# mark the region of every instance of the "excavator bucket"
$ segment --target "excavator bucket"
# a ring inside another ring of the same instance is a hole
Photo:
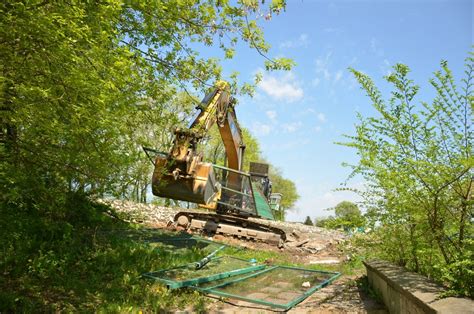
[[[220,190],[220,185],[217,181],[214,175],[212,164],[208,163],[200,162],[196,164],[192,175],[181,176],[177,170],[187,165],[180,165],[179,161],[173,160],[163,156],[158,156],[155,161],[155,167],[152,179],[152,191],[154,195],[162,197],[202,204],[208,204],[214,201]]]

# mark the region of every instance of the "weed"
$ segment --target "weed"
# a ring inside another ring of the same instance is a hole
[[[161,234],[126,223],[104,214],[109,208],[83,199],[78,202],[66,204],[63,212],[53,213],[31,208],[24,210],[3,204],[1,208],[0,231],[0,293],[0,311],[44,312],[63,310],[70,311],[97,311],[112,312],[135,311],[142,309],[162,311],[196,305],[202,307],[203,299],[192,297],[192,291],[167,291],[164,287],[142,279],[141,274],[149,271],[172,267],[198,260],[207,254],[204,250],[189,249],[181,250],[179,254],[152,246],[143,239],[162,235]]]

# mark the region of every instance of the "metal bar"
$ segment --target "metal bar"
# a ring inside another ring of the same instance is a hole
[[[229,171],[246,176],[250,178],[250,175],[248,173],[241,171],[240,171],[226,167],[217,165],[215,164],[213,164],[213,167],[224,170]]]
[[[167,153],[160,151],[159,151],[155,149],[143,146],[142,147],[142,148],[147,156],[149,160],[150,160],[153,165],[155,164],[155,160],[157,155],[162,155],[160,156],[166,157],[167,155]],[[155,155],[154,157],[150,156],[150,152],[154,153]]]
[[[199,284],[222,279],[264,269],[267,266],[263,265],[255,265],[234,270],[202,277],[186,280],[181,280],[181,281],[163,278],[158,276],[166,272],[166,271],[180,269],[184,268],[195,267],[195,263],[190,264],[168,269],[166,269],[154,272],[150,272],[142,274],[143,277],[149,278],[167,285],[169,289],[174,289],[191,286]],[[210,259],[213,261],[221,259],[223,257],[217,257]],[[246,261],[246,260],[235,258],[239,260]]]
[[[152,273],[144,273],[146,274],[142,274],[142,276],[160,282],[164,284],[170,289],[176,289],[182,287],[182,285],[178,282],[162,278],[157,277],[151,274],[154,274]]]
[[[336,274],[318,285],[313,287],[304,293],[304,294],[297,298],[286,304],[288,310],[289,309],[293,307],[308,297],[321,288],[325,287],[326,286],[337,278],[341,275],[340,273],[336,273]]]
[[[287,310],[293,307],[305,299],[321,288],[326,286],[337,278],[341,275],[339,272],[331,272],[307,269],[295,267],[287,266],[274,266],[252,274],[239,278],[235,280],[231,280],[218,285],[207,288],[198,288],[196,289],[202,292],[221,296],[238,299],[249,302],[268,306],[281,308]],[[232,284],[254,277],[258,276],[262,274],[270,271],[277,268],[283,268],[296,270],[305,271],[316,273],[333,274],[333,276],[319,284],[313,287],[304,293],[300,296],[287,303],[283,304],[274,303],[258,299],[253,299],[233,294],[215,290],[226,286]]]
[[[241,274],[247,272],[246,268],[241,270],[236,270],[236,274],[232,274],[222,273],[206,277],[202,277],[189,280],[179,281],[175,281],[158,277],[148,273],[143,275],[143,276],[165,284],[169,289],[176,289],[190,286],[211,281],[223,279],[232,276]]]
[[[253,299],[242,296],[236,295],[231,294],[219,291],[206,291],[206,293],[222,296],[224,297],[237,299],[252,303],[269,306],[272,307],[277,307],[283,309],[287,309],[287,306],[285,305],[278,304],[258,299]],[[200,290],[199,288],[196,290]]]
[[[228,206],[239,210],[244,212],[248,212],[254,215],[255,215],[253,211],[246,210],[240,207],[226,203],[225,202],[217,201],[218,204],[220,204]]]
[[[157,277],[156,278],[153,274],[152,276],[153,272],[149,273],[144,273],[140,276],[152,279],[156,279]],[[167,282],[172,283],[171,281],[165,279],[161,279],[159,280],[167,283],[169,283]]]
[[[226,245],[223,245],[208,255],[204,258],[199,261],[200,262],[195,263],[195,267],[197,271],[198,270],[205,266],[211,259],[213,256],[226,247]]]
[[[261,217],[259,211],[258,213],[258,209],[256,205],[255,194],[253,187],[253,185],[251,181],[251,179],[249,176],[249,182],[250,188],[252,195],[252,196],[251,200],[255,209],[255,213],[259,216]]]
[[[319,270],[308,269],[299,267],[291,266],[279,266],[277,267],[283,268],[297,270],[307,271],[312,272],[316,272],[328,274],[340,274],[339,272],[335,272]]]
[[[237,190],[232,189],[224,186],[221,186],[221,189],[233,192],[237,194],[238,194],[249,197],[250,199],[252,196],[252,194],[247,194],[243,192],[241,192]]]
[[[259,270],[265,267],[264,265],[255,265],[257,266],[253,266],[222,273],[217,274],[205,277],[202,277],[183,281],[177,282],[179,288],[183,287],[187,287],[202,283],[218,280],[230,277],[247,273],[252,271]]]
[[[234,190],[222,187],[220,188],[228,190],[235,192],[236,194],[240,194],[246,197],[247,197],[248,204],[247,205],[248,208],[254,208],[255,210],[250,211],[253,213],[255,213],[257,211],[253,195],[249,194],[240,193]],[[230,204],[223,202],[219,201],[217,202],[237,209],[243,210],[245,210],[240,207],[234,205],[230,205]]]

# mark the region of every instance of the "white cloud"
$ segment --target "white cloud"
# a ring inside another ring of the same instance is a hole
[[[259,122],[254,122],[251,129],[254,134],[258,136],[264,136],[269,134],[272,130],[272,126],[270,125]]]
[[[352,64],[350,65],[355,64],[358,62],[358,58],[354,56],[350,61],[349,64]]]
[[[293,116],[294,119],[300,119],[303,117],[305,118],[309,118],[319,124],[327,122],[327,118],[325,114],[321,112],[319,112],[313,108],[310,107],[305,109],[294,113]],[[320,131],[321,129],[322,128],[318,127],[314,129],[317,131]]]
[[[298,39],[285,41],[279,44],[280,49],[289,48],[294,48],[307,47],[310,42],[308,38],[308,35],[303,33],[297,38]]]
[[[370,45],[372,51],[375,52],[377,49],[376,43],[376,39],[375,38],[371,38]]]
[[[289,133],[293,133],[302,127],[302,122],[300,121],[296,121],[298,122],[287,123],[283,124],[282,127],[285,132]]]
[[[271,149],[278,152],[285,152],[290,151],[294,153],[295,149],[299,149],[304,146],[308,145],[310,143],[310,139],[302,137],[296,137],[295,135],[294,140],[290,140],[284,141],[280,143],[275,143],[270,145],[270,149]]]
[[[314,131],[318,133],[319,132],[320,132],[322,128],[320,127],[322,126],[316,126],[314,129]]]
[[[318,74],[322,74],[325,80],[330,80],[331,78],[331,74],[329,71],[329,64],[332,53],[333,52],[328,52],[325,57],[320,57],[316,58],[315,62],[316,68],[316,73]]]
[[[315,59],[315,71],[318,76],[311,81],[313,86],[318,86],[322,78],[329,83],[335,84],[344,81],[343,70],[335,70],[331,69],[331,59],[332,53],[330,50],[325,56],[321,56]],[[353,61],[357,61],[354,58]]]
[[[270,110],[268,111],[266,111],[266,116],[274,123],[275,123],[277,119],[277,115],[276,111]]]
[[[337,83],[342,77],[343,73],[340,69],[339,71],[337,71],[334,78],[334,82]]]
[[[317,115],[317,119],[322,122],[326,122],[326,117],[324,113],[318,113]]]
[[[299,87],[292,72],[287,72],[284,76],[278,77],[272,76],[267,74],[263,76],[261,81],[258,85],[261,90],[262,90],[271,97],[276,100],[288,102],[294,102],[300,100],[304,95],[303,89]]]

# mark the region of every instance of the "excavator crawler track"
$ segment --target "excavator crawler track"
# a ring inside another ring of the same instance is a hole
[[[222,215],[210,213],[184,211],[176,214],[173,221],[179,226],[190,230],[201,231],[213,234],[220,234],[228,236],[233,236],[244,239],[260,241],[281,247],[283,247],[284,243],[286,240],[286,233],[282,230],[272,226],[251,221],[247,219],[229,215]]]

